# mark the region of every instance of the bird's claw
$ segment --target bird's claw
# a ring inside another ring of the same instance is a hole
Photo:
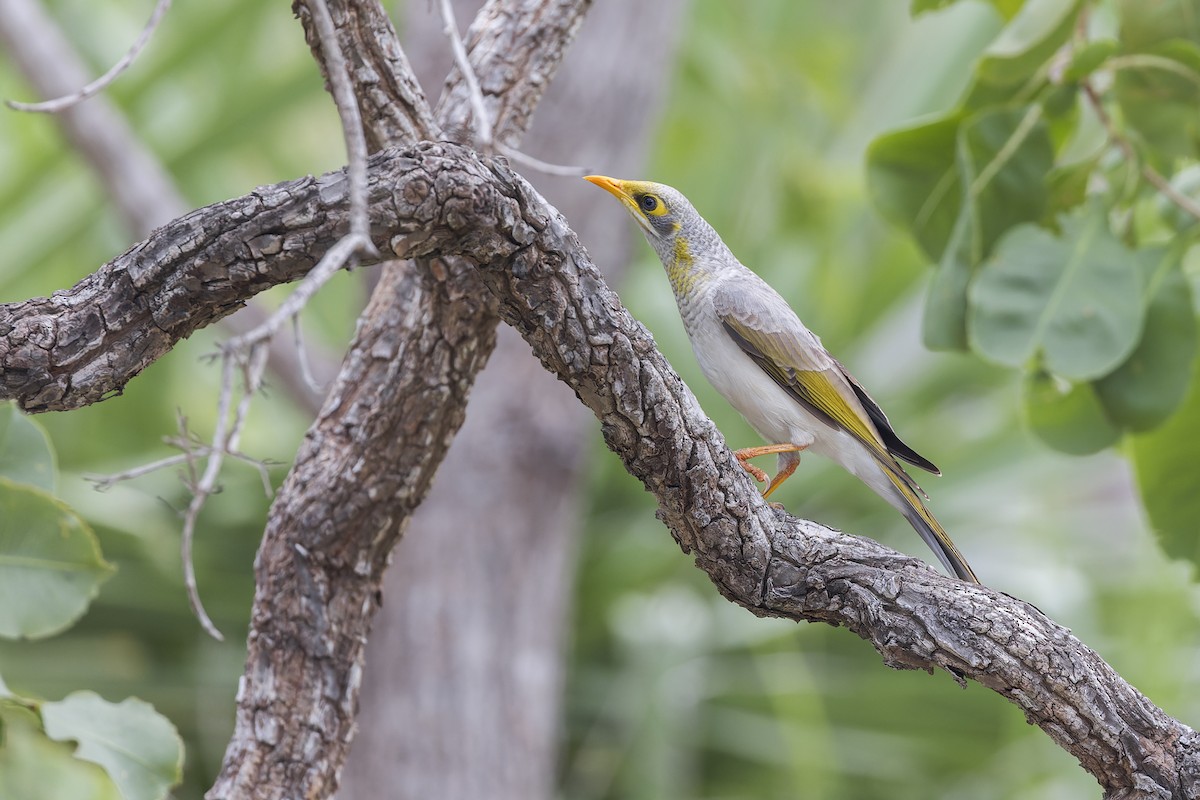
[[[739,462],[745,471],[746,471],[760,483],[764,483],[768,481],[768,476],[766,472],[756,466],[749,463],[739,457]]]

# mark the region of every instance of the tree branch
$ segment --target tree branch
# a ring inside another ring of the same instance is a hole
[[[0,400],[13,399],[27,412],[70,410],[118,394],[130,379],[188,335],[239,309],[250,297],[274,285],[301,279],[348,229],[348,183],[344,170],[316,178],[308,177],[260,189],[246,196],[205,207],[172,221],[71,288],[48,297],[0,305]],[[371,210],[381,221],[389,218],[391,188],[375,181],[369,187]]]
[[[365,642],[387,556],[428,486],[463,418],[467,393],[494,345],[497,320],[490,299],[467,264],[449,258],[417,266],[388,263],[363,318],[340,375],[272,509],[256,565],[257,580],[246,668],[234,735],[209,798],[319,795],[332,791],[353,729]],[[497,133],[518,139],[589,4],[588,0],[492,0],[481,14],[492,22],[477,27],[472,63],[480,74],[508,67],[497,87],[501,97],[512,96],[502,113],[492,114]],[[402,60],[390,60],[391,67],[406,74],[380,84],[371,69],[351,69],[367,128],[377,143],[409,143],[417,127],[388,122],[387,103],[415,106],[402,113],[406,119],[419,118],[420,95],[403,95],[416,86]],[[386,16],[373,0],[344,0],[329,4],[344,52],[401,51]],[[462,109],[458,100],[444,104],[438,122]],[[322,608],[296,615],[314,601]],[[374,20],[363,27],[345,21]],[[264,728],[276,734],[264,741]]]
[[[392,554],[367,649],[357,731],[339,782],[338,800],[374,800],[380,797],[487,797],[491,800],[548,800],[556,796],[567,645],[574,592],[572,587],[584,488],[596,425],[568,388],[543,369],[515,330],[501,325],[494,350],[473,387],[468,413],[427,495]],[[522,148],[566,159],[583,157],[619,175],[641,173],[650,133],[662,108],[687,3],[670,0],[611,0],[594,5],[545,97]],[[557,208],[568,217],[611,283],[622,273],[639,232],[619,215],[600,213],[605,197],[584,181],[545,180]],[[441,18],[418,5],[409,7],[403,27],[407,51],[423,82],[452,66],[439,33]],[[462,586],[468,586],[487,603],[462,603]],[[629,52],[640,52],[638,70],[629,70]],[[472,0],[455,3],[460,19]]]
[[[516,148],[522,135],[528,128],[538,101],[550,83],[568,45],[582,22],[591,0],[544,0],[534,3],[524,3],[490,1],[482,8],[467,32],[467,47],[480,87],[488,117],[492,122],[492,141]],[[450,75],[437,107],[437,115],[448,138],[458,142],[471,142],[473,133],[471,87],[461,72],[455,68]],[[509,40],[514,36],[525,37],[533,29],[544,39],[539,47]]]
[[[70,107],[54,117],[70,143],[96,175],[131,234],[138,239],[148,236],[153,230],[190,210],[173,180],[157,158],[132,131],[122,113],[106,95],[92,96],[88,103]],[[71,92],[86,81],[89,72],[70,41],[37,0],[0,0],[0,40],[6,44],[6,52],[41,97],[53,97]],[[299,351],[285,340],[271,341],[268,365],[294,401],[315,415],[320,407],[320,394],[313,391],[306,381]],[[259,325],[269,314],[252,302],[239,312],[224,319],[223,325],[234,334],[243,334]],[[318,371],[328,383],[337,364],[331,355],[317,347]]]
[[[73,92],[40,102],[31,103],[9,100],[5,103],[12,109],[25,112],[54,113],[63,111],[104,90],[135,62],[134,61],[147,44],[169,8],[171,0],[157,0],[151,16],[141,32],[129,49],[113,66],[102,75]]]
[[[186,211],[187,206],[169,176],[153,154],[139,142],[118,110],[103,97],[67,108],[55,118],[70,142],[95,172],[118,213],[122,215],[128,228],[139,237],[145,236],[156,227]],[[6,52],[41,97],[52,98],[75,91],[88,80],[88,70],[62,31],[37,0],[0,0],[0,37]]]
[[[387,151],[371,159],[371,212],[375,237],[406,257],[468,256],[498,299],[501,316],[523,334],[545,366],[564,380],[600,419],[606,442],[659,500],[659,516],[725,596],[758,614],[844,625],[873,644],[890,667],[946,670],[960,678],[975,680],[1009,699],[1097,778],[1110,797],[1190,797],[1200,792],[1200,745],[1195,732],[1163,713],[1068,632],[1025,603],[984,587],[965,586],[877,543],[789,517],[768,507],[641,325],[631,318],[580,249],[567,225],[517,175],[456,145],[426,143],[404,152]],[[371,601],[400,519],[406,517],[425,490],[411,479],[427,472],[446,444],[448,431],[423,425],[457,388],[438,380],[425,391],[395,396],[373,381],[356,384],[346,378],[368,374],[371,361],[387,365],[386,379],[399,382],[419,364],[432,366],[427,375],[446,375],[446,363],[470,357],[457,342],[432,335],[456,326],[403,315],[424,310],[402,294],[394,300],[372,302],[390,314],[394,338],[359,343],[272,512],[259,563],[259,588],[252,622],[250,671],[239,700],[239,728],[248,725],[260,750],[239,761],[243,782],[217,784],[210,797],[251,797],[250,785],[287,787],[287,794],[330,784],[351,719]],[[335,174],[277,186],[302,206],[345,179]],[[200,236],[205,220],[262,199],[256,195],[196,212],[178,224]],[[148,259],[179,254],[151,240],[133,251],[144,255],[136,274],[163,274]],[[432,340],[415,353],[393,348],[412,345],[400,332],[422,327]],[[390,469],[398,452],[424,456],[405,471]],[[405,410],[385,419],[377,406],[395,401]],[[92,320],[67,302],[59,313]],[[408,272],[408,287],[419,293],[420,275]],[[69,336],[69,327],[54,319],[50,327]],[[357,423],[329,429],[332,418]],[[391,442],[382,452],[365,442]]]
[[[659,500],[659,515],[685,552],[691,553],[724,596],[758,614],[843,625],[872,644],[892,668],[932,670],[940,666],[961,680],[972,679],[1004,696],[1095,776],[1109,798],[1194,797],[1200,793],[1200,737],[1154,705],[1079,640],[1027,603],[987,588],[963,584],[871,540],[843,534],[771,509],[725,446],[724,441],[654,345],[652,338],[621,306],[562,220],[519,178],[501,166],[480,164],[472,156],[453,163],[455,148],[428,145],[417,152],[437,185],[457,185],[456,199],[470,200],[480,215],[466,223],[474,233],[471,247],[483,281],[499,298],[501,316],[522,333],[544,365],[568,384],[600,420],[606,442]],[[445,212],[428,213],[425,202],[412,210],[413,216],[430,221],[420,234],[395,241],[407,252],[455,252],[460,246],[451,231],[462,224],[452,197]]]

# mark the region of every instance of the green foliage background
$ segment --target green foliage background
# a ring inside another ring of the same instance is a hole
[[[946,477],[926,482],[933,508],[986,583],[1030,601],[1070,628],[1166,711],[1193,725],[1200,718],[1199,599],[1189,566],[1167,560],[1139,511],[1128,464],[1110,450],[1084,459],[1054,453],[1025,431],[1021,406],[1030,391],[1020,375],[965,354],[932,354],[921,345],[930,257],[868,202],[865,163],[873,137],[953,107],[966,87],[971,65],[1004,24],[992,4],[968,0],[911,21],[906,3],[874,0],[696,0],[648,176],[684,190],[742,259],[775,285],[884,406],[905,438],[940,465]],[[1050,798],[1097,795],[1095,783],[1014,708],[976,685],[961,689],[949,676],[887,671],[871,648],[844,631],[757,619],[722,600],[655,520],[653,501],[601,446],[597,435],[587,532],[580,554],[562,778],[566,798]],[[96,528],[106,559],[119,566],[81,623],[64,635],[31,643],[0,642],[0,672],[12,690],[57,699],[76,689],[92,689],[113,702],[137,694],[169,717],[188,741],[186,781],[174,796],[195,799],[211,782],[229,732],[252,587],[251,565],[267,506],[256,474],[233,466],[206,512],[196,545],[201,591],[227,643],[209,641],[190,616],[179,576],[176,514],[187,498],[171,471],[97,495],[81,476],[124,469],[171,453],[160,440],[174,431],[177,411],[200,433],[214,424],[216,371],[200,360],[221,333],[205,330],[131,382],[123,396],[75,413],[41,416],[59,453],[59,493]],[[336,117],[287,4],[214,2],[177,5],[138,66],[111,92],[196,206],[243,193],[257,185],[336,168],[344,158]],[[18,300],[69,286],[131,241],[88,171],[64,145],[51,118],[4,113],[0,125],[0,301]],[[872,531],[901,550],[928,556],[903,519],[851,478],[817,459],[807,459],[778,496],[792,511],[850,531]],[[622,294],[735,446],[758,439],[699,376],[658,262],[641,246]],[[92,63],[103,70],[137,34],[147,9],[58,0],[50,6]],[[286,464],[307,423],[280,393],[258,404],[243,449]],[[363,296],[362,275],[341,275],[305,316],[305,325],[336,348],[344,347]],[[1186,477],[1169,474],[1148,484],[1182,503],[1196,501]],[[0,64],[0,96],[25,99],[30,93],[7,64]],[[1168,425],[1132,448],[1196,441]],[[599,199],[596,213],[622,213]]]

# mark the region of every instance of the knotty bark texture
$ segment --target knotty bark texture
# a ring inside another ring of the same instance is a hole
[[[573,561],[582,505],[583,466],[596,425],[567,388],[542,368],[515,330],[501,325],[493,353],[473,389],[466,418],[429,493],[394,552],[367,652],[358,729],[339,787],[338,800],[374,800],[381,797],[511,800],[554,798],[567,632],[573,597]],[[527,152],[551,161],[584,162],[606,173],[638,176],[656,111],[662,107],[684,4],[676,0],[606,0],[590,10],[565,62],[545,95],[523,147]],[[607,198],[579,178],[535,177],[534,181],[574,225],[611,282],[628,256],[636,229],[604,205]],[[437,13],[414,3],[405,19],[405,47],[420,80],[431,87],[452,66]],[[471,20],[480,3],[457,2],[457,19]],[[463,586],[488,602],[462,602]],[[629,70],[629,52],[640,53],[637,70]]]
[[[960,679],[975,680],[1009,699],[1097,778],[1110,798],[1191,798],[1200,792],[1200,744],[1194,731],[1159,710],[1067,631],[1021,600],[939,575],[922,562],[874,542],[790,517],[766,504],[643,327],[629,316],[588,259],[564,220],[502,162],[481,159],[473,150],[447,143],[423,143],[404,151],[388,150],[371,158],[372,220],[378,220],[377,241],[388,241],[400,256],[470,256],[505,321],[521,332],[545,367],[559,376],[600,419],[605,441],[659,500],[659,517],[723,595],[758,614],[842,625],[872,643],[891,667],[947,670]],[[255,777],[255,784],[218,782],[212,797],[324,796],[342,756],[360,676],[361,645],[394,524],[371,498],[390,495],[396,516],[407,513],[420,495],[408,488],[419,463],[400,473],[360,456],[374,451],[366,443],[413,437],[433,450],[443,443],[434,432],[404,423],[430,413],[426,406],[449,397],[450,386],[434,385],[428,395],[402,398],[407,408],[397,429],[348,425],[330,433],[315,425],[272,512],[258,566],[259,581],[246,682],[239,696],[239,735],[251,737],[242,751],[231,750],[230,770]],[[328,401],[322,419],[338,414],[351,422],[369,417],[381,387],[348,380]],[[377,341],[371,349],[356,348],[345,372],[362,375],[368,361],[387,364],[395,381],[414,366],[394,341]],[[442,352],[451,361],[456,341],[434,338],[419,356]],[[395,331],[431,321],[389,310]],[[310,195],[343,179],[336,173],[301,184]],[[199,218],[223,214],[224,203],[194,212]],[[334,241],[319,239],[313,257]],[[262,570],[267,557],[279,573]],[[353,527],[359,536],[334,535]]]
[[[423,496],[464,417],[467,394],[494,346],[497,322],[493,298],[481,287],[472,266],[460,258],[447,257],[410,264],[389,262],[362,318],[339,378],[310,430],[272,510],[256,564],[256,586],[245,676],[239,697],[236,730],[209,798],[325,797],[334,790],[354,727],[366,640],[388,555]],[[469,59],[476,74],[489,76],[485,100],[496,137],[518,141],[589,5],[589,0],[493,0],[484,7],[468,41]],[[340,0],[329,3],[342,50],[385,54],[352,62],[351,78],[365,110],[364,124],[375,144],[404,144],[431,126],[426,105],[385,13],[374,0]],[[462,76],[454,72],[432,124],[445,129],[470,104],[460,91]],[[303,0],[295,5],[311,41],[315,38]],[[295,610],[321,608],[314,637],[311,617]],[[387,109],[388,101],[411,109],[396,114]]]
[[[1200,743],[1195,732],[1158,709],[1066,630],[1027,604],[982,586],[965,585],[870,540],[830,530],[769,507],[640,324],[625,312],[561,216],[503,162],[453,142],[425,142],[380,151],[369,161],[372,239],[418,266],[389,266],[371,302],[339,378],[272,509],[256,565],[257,584],[245,677],[238,695],[237,727],[210,798],[321,798],[332,794],[353,728],[367,634],[388,553],[423,494],[461,420],[467,390],[490,349],[496,315],[519,331],[543,365],[562,380],[600,421],[605,441],[659,501],[659,517],[723,595],[755,613],[844,626],[868,641],[896,668],[945,669],[960,680],[974,680],[1009,699],[1096,778],[1109,798],[1190,798],[1200,796]],[[288,182],[196,211],[164,228],[73,288],[54,297],[0,305],[0,399],[13,398],[31,410],[69,409],[104,398],[187,333],[224,315],[262,288],[301,276],[345,232],[346,178],[339,172]],[[547,14],[582,16],[587,3],[491,2],[471,34],[472,58],[485,75],[489,64],[504,74],[488,95],[503,137],[520,135],[529,107],[505,105],[509,91],[534,104],[577,24]],[[442,129],[469,130],[449,108],[443,100]],[[398,135],[399,122],[377,123],[376,142]],[[390,69],[404,71],[402,61],[383,59]],[[379,86],[360,68],[355,79]],[[400,74],[387,85],[408,86]]]
[[[482,279],[500,300],[500,315],[523,334],[545,366],[566,382],[601,421],[605,440],[660,502],[659,515],[684,550],[693,554],[724,596],[759,614],[843,625],[873,644],[890,667],[946,670],[961,679],[974,679],[1010,700],[1094,775],[1110,798],[1195,797],[1200,790],[1200,757],[1196,732],[1162,712],[1066,630],[1023,602],[981,586],[968,585],[939,575],[923,563],[870,541],[795,519],[766,505],[686,388],[657,351],[648,332],[626,312],[578,247],[564,221],[552,215],[524,182],[494,164],[496,208],[483,216],[511,229],[509,245],[480,234],[487,224],[470,226],[478,244],[493,257],[479,260]],[[395,243],[404,250],[442,247],[435,225]],[[458,195],[482,209],[490,205],[477,184]],[[438,162],[449,154],[446,147],[430,146],[423,153]],[[473,183],[466,179],[449,181],[458,187]]]

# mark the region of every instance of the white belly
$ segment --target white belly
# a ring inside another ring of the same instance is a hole
[[[705,377],[765,440],[771,443],[813,444],[816,434],[833,430],[813,416],[791,395],[784,390],[746,354],[720,326],[701,324],[689,332],[694,352]]]
[[[792,395],[783,389],[742,350],[719,324],[709,325],[702,322],[689,328],[689,334],[697,360],[705,377],[768,443],[791,443],[808,447],[809,451],[831,459],[897,506],[899,499],[886,474],[865,446],[849,433],[831,426],[814,416]]]

